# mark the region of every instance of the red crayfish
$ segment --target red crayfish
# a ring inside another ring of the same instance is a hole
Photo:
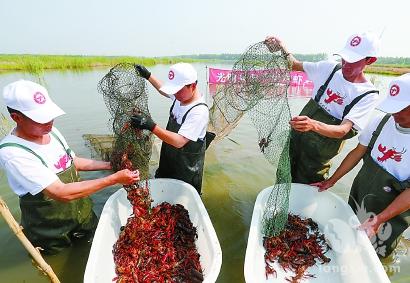
[[[270,275],[276,276],[276,272],[272,265],[276,260],[285,271],[293,271],[296,275],[285,280],[294,283],[298,282],[304,278],[315,277],[314,275],[306,273],[307,269],[315,264],[317,259],[322,264],[330,262],[330,259],[324,255],[330,248],[326,242],[323,234],[319,232],[318,226],[311,218],[303,219],[296,215],[289,214],[287,223],[284,230],[277,236],[273,237],[265,237],[263,243],[266,250],[265,255],[265,272],[267,280]]]

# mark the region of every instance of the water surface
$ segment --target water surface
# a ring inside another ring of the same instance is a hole
[[[218,282],[244,282],[243,266],[249,227],[254,203],[258,192],[272,184],[274,175],[272,166],[268,163],[260,152],[257,142],[256,131],[246,115],[237,128],[231,133],[230,138],[213,145],[207,151],[203,185],[203,200],[214,226],[222,248],[223,262]],[[85,144],[82,135],[86,133],[101,134],[110,133],[108,125],[109,115],[101,95],[97,91],[98,81],[107,73],[106,69],[78,73],[72,72],[47,72],[43,77],[52,99],[68,114],[56,119],[55,125],[59,128],[76,154],[85,157],[90,157],[90,150]],[[49,281],[35,269],[24,249],[6,225],[4,221],[0,220],[0,282],[20,282],[41,283]],[[73,247],[65,250],[57,256],[45,257],[63,283],[71,283],[82,282],[83,275],[88,256],[90,244],[86,242],[81,242]],[[155,121],[165,127],[171,102],[150,88],[149,106]],[[386,261],[388,267],[397,272],[389,274],[392,282],[410,282],[410,259],[406,256],[399,256],[396,262]],[[0,193],[7,203],[14,216],[19,219],[18,199],[8,187],[6,178],[3,173],[0,179]],[[359,168],[355,168],[335,185],[331,190],[346,199],[351,183]],[[100,212],[105,201],[118,187],[112,187],[93,196],[96,212]],[[0,87],[21,78],[37,80],[29,75],[22,73],[0,74]],[[202,64],[195,64],[199,74],[199,87],[202,93],[206,93],[206,66]],[[308,99],[291,99],[290,100],[292,115],[297,115]],[[357,137],[348,141],[343,151],[335,160],[335,165],[339,164],[348,151],[356,146]],[[382,92],[386,90],[390,78],[382,76],[371,76]],[[166,78],[168,65],[159,65],[151,68],[152,72],[162,79]],[[91,172],[80,175],[85,179],[103,176],[103,172]],[[230,65],[212,65],[212,67],[230,68]],[[406,247],[402,246],[398,253],[407,253]],[[1,112],[7,115],[6,110],[2,101]]]

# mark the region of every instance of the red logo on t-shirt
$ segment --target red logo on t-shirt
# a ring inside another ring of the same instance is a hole
[[[67,169],[67,164],[69,160],[69,158],[68,154],[64,154],[66,155],[61,156],[58,162],[55,164],[54,165],[56,169],[62,169],[63,171]]]
[[[390,94],[391,96],[395,96],[399,94],[400,91],[400,87],[396,84],[395,84],[391,86],[390,90]]]
[[[353,48],[354,47],[359,45],[361,41],[361,37],[357,36],[356,36],[351,40],[350,44]]]
[[[326,92],[328,98],[324,99],[324,102],[328,104],[332,102],[334,102],[340,105],[342,105],[345,97],[342,97],[340,94],[332,92],[332,90],[328,88]]]
[[[170,69],[168,76],[169,80],[173,80],[175,75],[174,76],[174,72],[171,70]]]
[[[402,156],[406,151],[406,149],[402,148],[404,149],[400,152],[396,151],[395,148],[389,149],[388,150],[386,146],[382,146],[382,144],[379,144],[378,149],[383,155],[379,157],[377,157],[377,159],[379,162],[383,162],[389,159],[393,159],[394,161],[399,162],[402,160]]]
[[[44,95],[40,92],[36,92],[35,94],[34,92],[33,98],[36,103],[40,104],[44,104],[46,101],[46,99]]]

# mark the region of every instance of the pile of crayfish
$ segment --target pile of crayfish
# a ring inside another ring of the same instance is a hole
[[[114,259],[117,277],[112,280],[123,283],[127,282],[144,283],[152,282],[187,283],[197,283],[203,281],[203,275],[199,260],[200,256],[194,243],[198,236],[195,228],[189,218],[188,212],[181,204],[174,205],[164,202],[151,209],[151,199],[148,186],[136,188],[135,186],[127,189],[129,200],[133,208],[133,215],[127,220],[127,224],[121,228],[119,237],[113,248]]]
[[[287,223],[283,231],[277,236],[264,238],[264,246],[266,250],[265,255],[265,268],[266,280],[271,275],[277,275],[275,270],[272,265],[276,260],[285,271],[293,271],[295,276],[285,279],[293,283],[300,282],[301,279],[316,277],[306,272],[309,267],[315,265],[317,260],[322,264],[330,262],[330,258],[326,257],[325,254],[330,248],[325,239],[324,235],[320,233],[318,226],[311,218],[303,219],[296,215],[289,214]]]

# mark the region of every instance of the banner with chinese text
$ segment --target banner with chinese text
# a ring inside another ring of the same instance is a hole
[[[304,72],[296,71],[290,71],[290,83],[288,91],[288,97],[309,97],[312,95],[313,83],[312,81],[308,80],[307,76]],[[226,83],[228,81],[233,79],[233,81],[242,80],[243,72],[237,71],[228,70],[212,68],[209,68],[208,78],[209,90],[212,97],[216,92],[218,85]],[[255,71],[253,75],[257,75]],[[267,70],[268,72],[273,70]]]

